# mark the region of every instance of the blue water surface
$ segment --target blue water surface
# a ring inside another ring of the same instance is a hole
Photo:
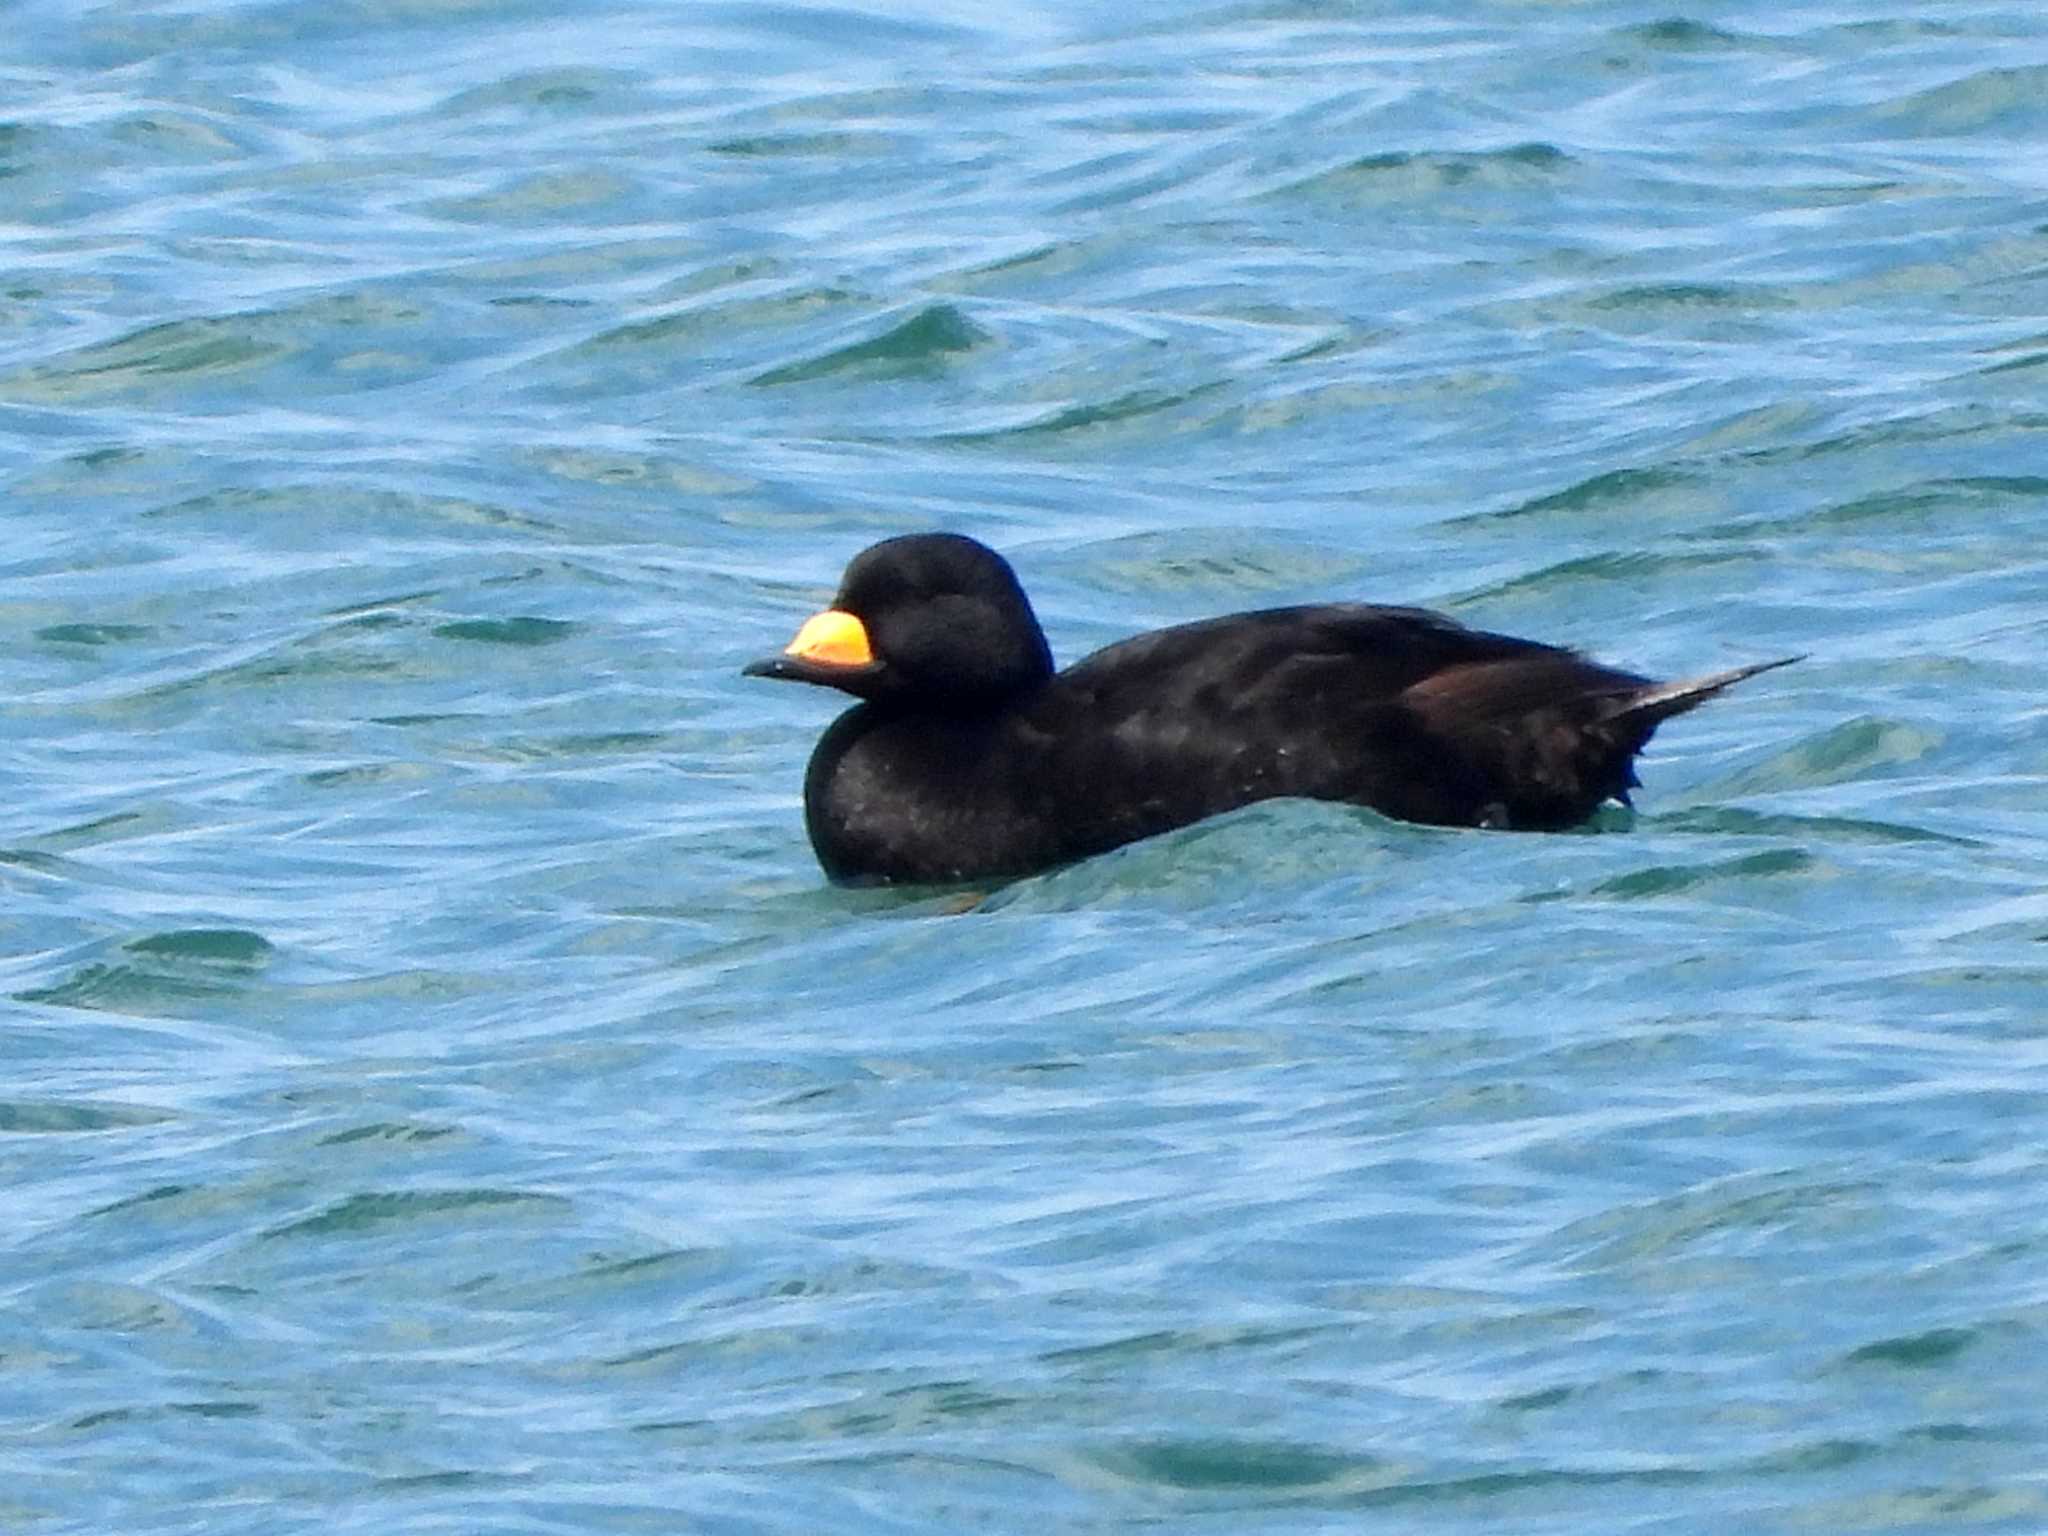
[[[0,1529],[57,1532],[2030,1532],[2048,1529],[2048,16],[2033,3],[1331,0],[1019,5],[483,0],[24,0],[1,49],[0,1041]],[[1144,626],[1333,596],[1423,603],[1664,676],[1806,654],[1660,733],[1638,803],[1572,835],[1449,833],[1328,806],[1273,803],[1002,889],[880,892],[828,887],[801,832],[799,782],[833,698],[747,678],[875,537],[943,526],[1011,553],[1064,661]]]

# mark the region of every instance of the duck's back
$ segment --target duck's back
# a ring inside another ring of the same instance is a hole
[[[1623,743],[1589,738],[1612,701],[1648,686],[1643,677],[1597,665],[1569,650],[1468,627],[1426,609],[1340,604],[1268,610],[1147,633],[1097,652],[1058,676],[1032,715],[1052,717],[1048,740],[1064,744],[1062,781],[1106,785],[1110,808],[1154,797],[1175,824],[1260,799],[1289,796],[1349,801],[1407,820],[1453,825],[1548,825],[1581,819],[1627,781],[1568,761],[1574,753],[1606,759]],[[1094,729],[1058,730],[1059,718],[1094,722]]]
[[[1327,719],[1333,709],[1391,701],[1410,687],[1460,667],[1534,657],[1578,660],[1573,653],[1519,638],[1475,630],[1426,609],[1362,604],[1328,604],[1253,611],[1150,631],[1103,648],[1058,674],[1053,685],[1101,718],[1156,717],[1163,722],[1230,719],[1287,723]]]

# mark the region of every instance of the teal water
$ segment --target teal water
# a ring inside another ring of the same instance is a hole
[[[1005,7],[434,0],[27,4],[8,10],[0,141],[1,994],[0,1528],[28,1532],[2039,1532],[2048,1515],[2048,14],[2023,3],[1277,3]],[[1445,833],[1324,806],[1270,805],[994,892],[838,892],[820,881],[799,824],[801,767],[834,702],[737,673],[788,636],[867,541],[927,526],[972,532],[1012,554],[1064,660],[1143,626],[1326,596],[1421,602],[1663,675],[1808,653],[1660,734],[1639,806],[1573,836]]]

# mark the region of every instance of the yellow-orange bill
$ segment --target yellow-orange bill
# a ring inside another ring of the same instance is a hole
[[[871,663],[874,659],[865,627],[857,617],[842,610],[828,609],[806,620],[784,654],[823,664],[843,666],[863,666]]]

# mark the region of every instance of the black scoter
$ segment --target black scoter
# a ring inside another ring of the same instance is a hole
[[[1660,722],[1789,657],[1666,684],[1594,662],[1568,649],[1471,628],[1426,609],[1335,602],[1241,613],[1138,634],[1056,672],[1048,642],[1014,571],[1000,554],[967,536],[922,533],[876,543],[850,562],[832,606],[804,624],[785,652],[746,667],[747,674],[827,685],[862,700],[827,729],[809,763],[804,789],[807,829],[821,865],[832,880],[937,882],[1029,874],[1268,798],[1291,796],[1355,803],[1404,820],[1445,826],[1539,830],[1567,829],[1638,784],[1632,762]]]

